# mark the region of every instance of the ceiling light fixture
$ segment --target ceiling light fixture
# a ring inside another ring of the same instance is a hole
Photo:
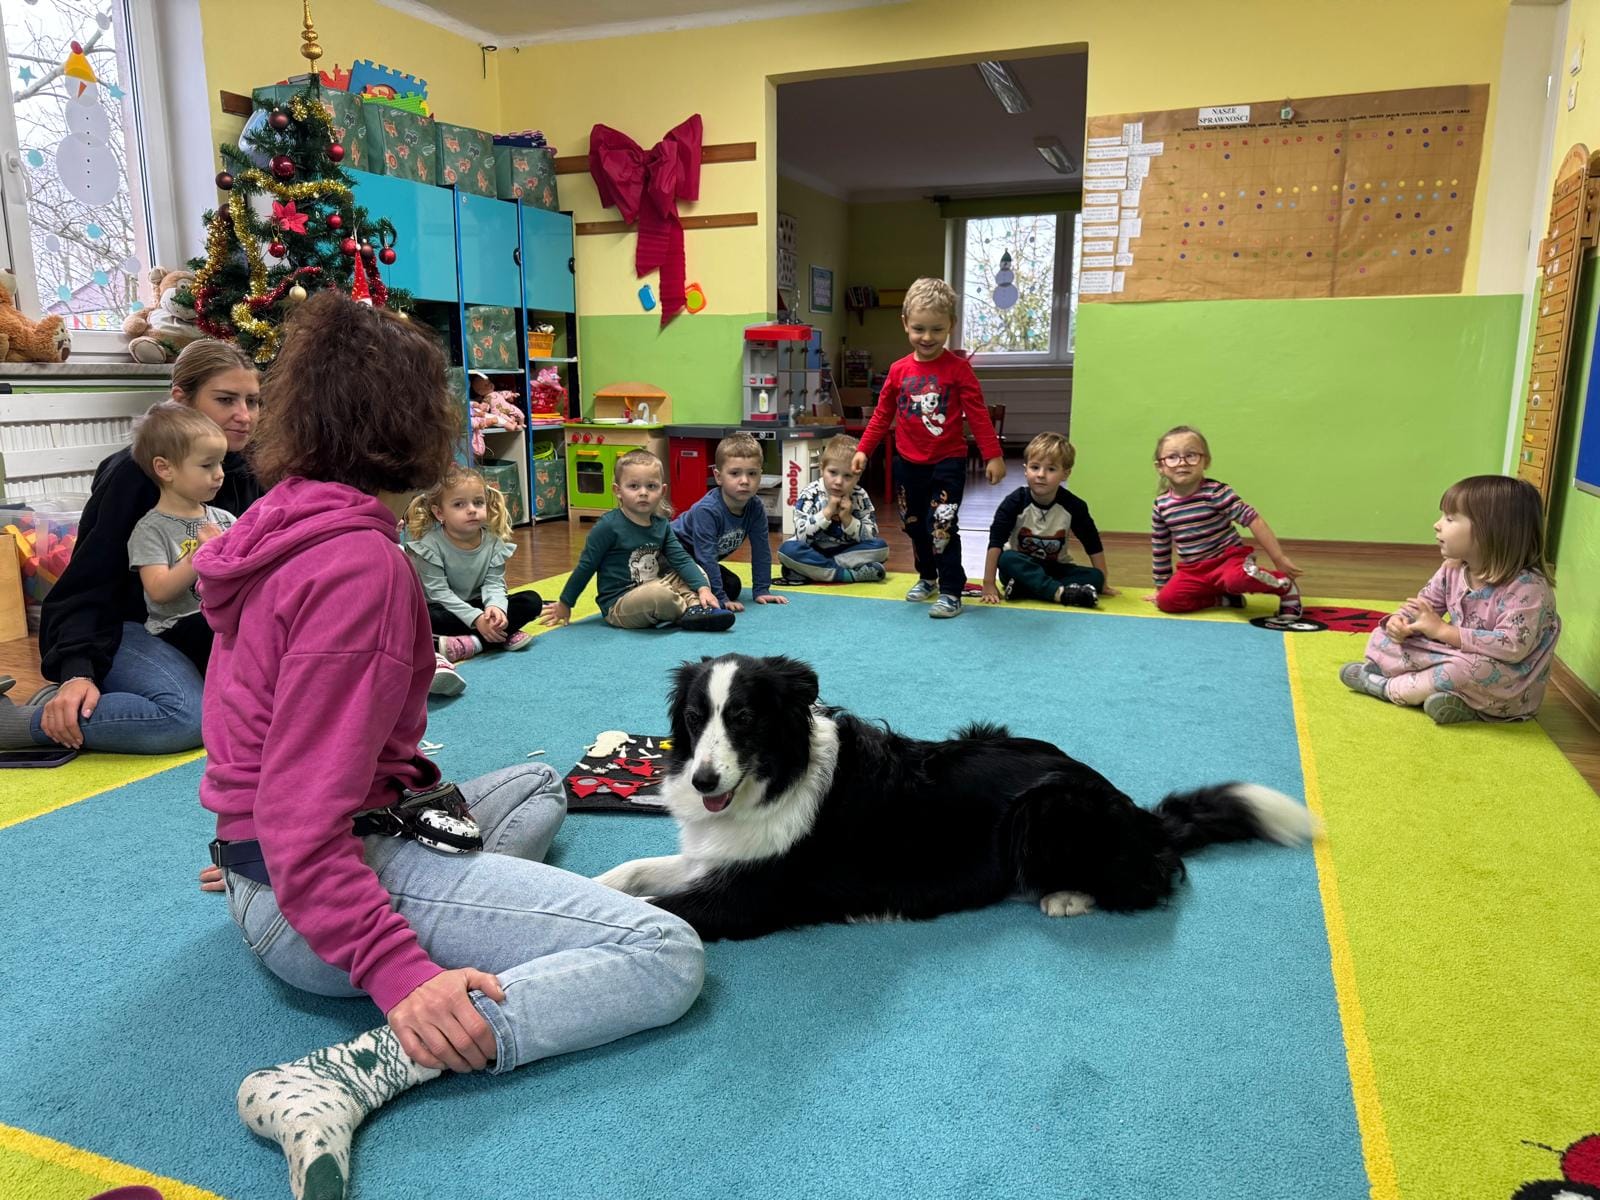
[[[1003,63],[996,61],[981,61],[974,64],[980,75],[1008,114],[1016,114],[1028,111],[1031,107],[1029,99]]]
[[[1077,172],[1078,166],[1059,138],[1053,135],[1034,137],[1034,146],[1051,168],[1060,174],[1071,175]]]

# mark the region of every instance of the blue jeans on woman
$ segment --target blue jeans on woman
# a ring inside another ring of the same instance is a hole
[[[203,679],[196,667],[180,650],[148,632],[143,624],[128,622],[123,625],[121,641],[109,671],[99,685],[101,696],[91,717],[79,720],[84,749],[112,753],[150,755],[182,752],[200,747]],[[53,747],[56,743],[41,729],[42,707],[32,718],[30,732],[35,744]]]
[[[494,1074],[558,1054],[588,1048],[678,1019],[698,996],[703,980],[703,950],[696,932],[678,917],[577,875],[541,863],[567,810],[559,773],[542,763],[507,768],[459,785],[485,838],[483,852],[446,855],[409,840],[372,836],[365,838],[365,858],[394,898],[394,909],[408,920],[427,954],[444,969],[476,968],[496,975],[507,998],[498,1004],[475,990],[471,999],[494,1031],[497,1051]],[[329,996],[361,996],[345,972],[322,961],[280,913],[272,888],[226,870],[229,910],[252,951],[276,977],[302,990]]]

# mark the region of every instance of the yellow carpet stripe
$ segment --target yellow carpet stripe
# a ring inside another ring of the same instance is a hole
[[[3,773],[21,778],[8,781],[35,784],[13,809],[10,796],[0,803],[0,830],[170,770],[203,757],[203,752],[198,750],[181,754],[154,756],[110,755],[90,755],[57,768],[32,770],[11,770]]]
[[[0,1124],[0,1150],[11,1151],[44,1164],[90,1177],[110,1187],[140,1185],[151,1187],[161,1192],[165,1200],[225,1200],[214,1193],[170,1178],[164,1177],[16,1127]],[[51,1191],[35,1187],[21,1194],[51,1195]],[[18,1194],[9,1190],[8,1195]]]
[[[1286,635],[1283,641],[1307,806],[1324,823],[1324,832],[1313,844],[1333,974],[1340,1011],[1354,1103],[1362,1140],[1362,1147],[1373,1200],[1399,1200],[1400,1193],[1355,975],[1354,963],[1339,893],[1316,768],[1316,760],[1304,706],[1294,635]]]

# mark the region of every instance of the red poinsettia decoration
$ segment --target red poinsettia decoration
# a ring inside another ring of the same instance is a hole
[[[295,201],[292,200],[285,204],[274,201],[272,205],[272,217],[275,224],[280,228],[286,231],[305,234],[309,214],[297,212]]]

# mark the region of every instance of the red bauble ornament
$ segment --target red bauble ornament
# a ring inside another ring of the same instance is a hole
[[[327,153],[330,160],[335,163],[341,162],[345,155],[345,149],[341,144],[333,143],[328,148]]]
[[[374,254],[374,249],[370,243],[360,245],[360,251],[363,258],[370,261]]]
[[[327,224],[328,228],[335,231],[342,228],[343,222],[342,218],[338,213],[333,213],[327,219]]]
[[[278,155],[271,158],[271,169],[276,176],[283,179],[291,178],[295,173],[295,163],[286,155]]]
[[[287,129],[290,123],[290,119],[289,115],[281,110],[275,110],[269,118],[269,125],[276,131],[282,132]]]
[[[347,237],[341,242],[340,247],[341,253],[347,256],[354,256],[358,250],[358,244],[355,238],[351,237]]]
[[[385,265],[392,265],[396,260],[397,256],[395,251],[392,248],[386,247],[380,251],[378,256],[381,263]]]
[[[287,249],[285,245],[280,241],[273,241],[268,248],[269,254],[276,258],[281,258],[286,255]]]
[[[223,171],[218,173],[215,179],[216,186],[221,190],[226,191],[231,190],[234,184],[234,176],[229,172]]]

